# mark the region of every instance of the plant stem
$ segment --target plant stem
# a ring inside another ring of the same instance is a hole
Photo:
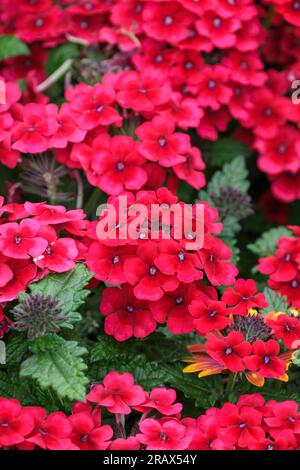
[[[42,92],[48,89],[49,88],[61,78],[69,70],[72,65],[73,61],[72,59],[68,59],[56,70],[44,81],[38,85],[36,86],[35,91],[38,92]]]
[[[237,373],[236,373],[234,374],[233,374],[228,378],[226,387],[225,392],[225,396],[228,401],[229,399],[234,387],[237,376]]]
[[[76,209],[81,209],[83,205],[84,194],[82,178],[81,179],[80,172],[77,170],[75,170],[74,173],[74,177],[76,181],[77,185],[77,194],[76,205]]]

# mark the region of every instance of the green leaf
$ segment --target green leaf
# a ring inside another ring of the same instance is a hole
[[[109,360],[114,357],[122,356],[128,349],[128,342],[124,343],[118,342],[109,336],[101,336],[98,341],[93,347],[90,352],[90,359],[91,363]],[[132,352],[134,352],[134,348],[132,348]]]
[[[230,162],[238,157],[247,158],[251,153],[249,148],[242,142],[236,141],[229,137],[225,137],[218,140],[212,144],[211,149],[212,160],[212,164],[216,166],[222,166],[226,163]]]
[[[260,257],[266,257],[274,254],[279,239],[283,237],[292,237],[292,232],[285,227],[282,226],[280,227],[273,228],[263,233],[263,235],[254,243],[247,246],[248,249]]]
[[[208,194],[217,193],[218,195],[221,188],[234,188],[238,189],[243,192],[247,192],[249,188],[250,184],[247,179],[248,173],[245,163],[245,159],[242,157],[237,157],[232,161],[228,163],[223,166],[222,170],[218,171],[214,174],[207,187]]]
[[[52,274],[40,281],[30,285],[30,290],[32,294],[38,294],[46,296],[51,296],[60,302],[59,306],[62,308],[62,315],[70,317],[68,318],[70,319],[59,326],[73,329],[73,325],[81,319],[81,315],[77,311],[79,307],[83,304],[90,291],[85,288],[89,281],[93,276],[84,264],[79,264],[72,270],[62,274]]]
[[[72,400],[83,400],[85,397],[85,388],[88,381],[84,371],[88,368],[81,357],[88,352],[86,349],[79,346],[77,342],[73,341],[65,341],[63,338],[53,335],[48,345],[44,340],[44,349],[39,349],[31,357],[21,364],[20,375],[23,377],[29,377],[36,380],[42,389],[46,389],[50,387],[62,398],[66,397]]]
[[[264,290],[264,293],[269,306],[261,311],[262,315],[272,311],[277,312],[285,312],[289,309],[286,299],[286,297],[280,296],[282,295],[276,293],[271,289],[267,286]]]
[[[24,355],[28,350],[28,342],[26,336],[26,334],[17,332],[19,333],[13,332],[15,333],[10,333],[6,342],[6,364],[10,365],[13,364],[19,364],[21,361]]]
[[[69,59],[74,59],[78,57],[80,52],[79,46],[73,43],[65,43],[51,50],[48,57],[46,64],[46,70],[49,75],[53,73],[56,70],[65,62]]]
[[[0,60],[2,60],[20,55],[29,55],[30,51],[26,44],[16,37],[11,35],[7,35],[5,36],[1,36],[0,39]]]
[[[205,409],[216,404],[217,401],[220,397],[223,387],[222,382],[219,377],[215,381],[215,378],[211,378],[199,379],[196,375],[183,373],[181,365],[173,365],[167,364],[162,366],[164,372],[167,378],[168,383],[177,390],[181,391],[184,395],[187,398],[195,401],[198,406]]]

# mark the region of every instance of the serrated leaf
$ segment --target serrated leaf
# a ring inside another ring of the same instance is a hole
[[[69,320],[61,324],[60,327],[72,328],[74,324],[80,320],[81,316],[77,311],[91,291],[84,289],[92,277],[92,275],[84,264],[79,263],[73,270],[62,274],[52,274],[40,281],[30,285],[30,290],[32,294],[38,294],[52,297],[59,301],[59,305],[62,310],[62,315],[68,316]]]
[[[78,57],[80,49],[77,44],[71,43],[65,43],[51,50],[48,57],[46,64],[46,69],[48,74],[52,74],[56,70],[66,61],[69,59],[74,59]]]
[[[26,336],[27,335],[22,332],[18,333],[10,333],[6,341],[6,364],[10,365],[15,364],[19,364],[24,356],[28,349],[28,342]]]
[[[55,341],[43,350],[38,351],[21,365],[20,374],[23,377],[29,377],[37,380],[38,384],[44,389],[51,387],[57,394],[61,398],[67,398],[71,400],[83,400],[85,396],[85,388],[88,381],[84,371],[88,368],[81,357],[88,352],[86,349],[79,346],[77,342],[73,341],[66,341],[62,338],[56,336]]]
[[[177,390],[181,391],[184,395],[187,398],[195,401],[197,405],[202,408],[206,408],[215,404],[220,397],[220,390],[223,386],[219,378],[217,383],[213,378],[210,380],[206,378],[205,380],[199,379],[196,375],[184,374],[180,365],[171,365],[167,364],[162,366],[168,383]]]
[[[118,342],[111,337],[107,336],[101,336],[93,347],[90,352],[90,359],[91,363],[110,359],[114,357],[121,356],[125,352],[127,344],[125,344]]]
[[[27,45],[22,41],[15,36],[11,35],[6,35],[4,36],[0,36],[0,60],[3,60],[11,57],[15,57],[19,55],[29,55],[30,51]]]
[[[234,140],[229,137],[225,137],[218,140],[212,144],[211,149],[212,160],[212,164],[216,166],[221,166],[237,158],[238,157],[247,158],[251,153],[250,149],[243,143],[239,141]]]
[[[268,287],[264,288],[264,293],[269,306],[262,310],[260,313],[265,314],[272,311],[277,312],[286,312],[289,308],[287,303],[286,298],[278,294]]]
[[[274,254],[279,239],[283,237],[292,237],[292,232],[285,227],[279,227],[273,228],[263,233],[263,235],[254,243],[247,246],[248,249],[260,257],[266,257]]]
[[[223,226],[221,234],[222,239],[225,238],[231,238],[235,236],[241,229],[241,226],[238,221],[237,218],[231,215],[227,215],[222,222]]]
[[[247,192],[250,185],[247,179],[248,173],[245,163],[244,157],[238,157],[231,162],[224,165],[222,170],[218,171],[214,174],[207,187],[208,195],[213,193],[218,194],[221,188],[234,188],[238,189],[243,192]]]

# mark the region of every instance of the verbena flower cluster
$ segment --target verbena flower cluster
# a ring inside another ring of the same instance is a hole
[[[294,0],[125,0],[1,0],[0,13],[0,167],[1,176],[0,219],[0,448],[4,450],[292,450],[300,448],[297,376],[300,342],[300,226],[286,222],[299,211],[300,187],[300,108],[292,97],[300,71],[300,1]],[[173,205],[183,210],[186,200],[191,204],[191,231],[177,238],[178,220],[172,215],[168,228],[150,212],[156,204],[165,215]],[[136,237],[100,237],[98,228],[105,219],[101,204],[110,204],[119,216],[108,229],[120,235],[125,220],[142,227]],[[266,232],[251,249],[259,258],[257,273],[250,264],[249,240],[266,228]],[[137,377],[152,371],[159,385],[146,392]],[[168,342],[166,358],[148,357],[160,355],[151,337]],[[203,240],[200,246],[188,247],[197,237],[200,205]],[[144,206],[149,217],[131,213],[130,206]],[[251,197],[266,215],[263,222],[255,212]],[[248,154],[251,186],[250,196],[244,152]],[[282,227],[269,230],[272,221],[288,225],[289,231]],[[129,205],[123,210],[119,196],[126,197]],[[205,383],[202,396],[198,396],[200,378]],[[203,400],[212,391],[213,404]],[[289,377],[296,387],[287,390]],[[287,395],[277,400],[276,391]],[[194,411],[188,418],[183,408]]]
[[[183,179],[198,190],[204,185],[203,164],[199,150],[192,146],[188,134],[175,131],[175,126],[185,129],[194,128],[202,139],[217,140],[219,133],[226,130],[233,119],[237,124],[235,132],[238,139],[245,140],[259,153],[258,166],[270,179],[273,194],[282,201],[289,202],[299,199],[300,162],[299,147],[299,110],[286,95],[291,92],[292,82],[297,79],[299,68],[299,9],[297,1],[264,1],[260,5],[250,0],[229,1],[219,0],[195,2],[159,1],[37,1],[33,4],[25,0],[12,4],[7,0],[2,3],[1,34],[15,34],[29,44],[32,55],[8,60],[1,69],[1,73],[7,82],[9,103],[0,106],[2,127],[0,159],[5,165],[15,166],[21,153],[36,153],[51,149],[56,151],[57,159],[72,167],[84,168],[90,182],[109,194],[145,187],[158,188],[167,178],[172,185]],[[49,49],[67,39],[74,38],[87,44],[111,45],[105,53],[105,66],[99,71],[102,81],[91,86],[82,83],[66,92],[66,102],[59,107],[49,103],[36,86],[44,77],[44,65]],[[266,30],[263,26],[270,5],[275,5],[274,28]],[[21,105],[19,88],[10,81],[24,78],[29,82]],[[134,135],[115,136],[120,126],[129,121]],[[120,52],[114,53],[113,46],[119,46]]]
[[[141,386],[135,385],[131,374],[111,372],[104,379],[102,384],[94,385],[86,397],[86,402],[75,402],[72,407],[72,414],[69,416],[60,411],[47,414],[44,408],[31,406],[22,407],[16,399],[0,398],[0,448],[27,450],[39,449],[54,450],[135,450],[143,449],[150,450],[293,450],[299,447],[300,415],[297,404],[292,401],[278,402],[274,400],[267,401],[259,394],[241,396],[236,405],[231,403],[225,403],[222,408],[210,408],[196,419],[181,416],[183,405],[176,401],[176,393],[174,389],[156,388],[146,393]],[[102,423],[104,417],[112,413],[115,418],[115,427]],[[133,430],[129,433],[126,420],[134,420]]]
[[[269,276],[268,283],[271,288],[287,298],[289,305],[292,305],[299,309],[300,305],[300,270],[299,266],[300,258],[300,227],[296,226],[291,227],[292,232],[290,236],[286,236],[279,239],[277,245],[276,250],[273,255],[266,257],[260,259],[258,268],[261,273]]]

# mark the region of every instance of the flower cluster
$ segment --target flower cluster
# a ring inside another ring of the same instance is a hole
[[[300,162],[299,137],[299,111],[287,96],[291,83],[299,74],[298,46],[299,32],[299,4],[293,0],[265,1],[261,6],[251,0],[228,1],[220,0],[193,2],[132,0],[125,2],[118,0],[104,2],[99,0],[72,2],[36,1],[33,7],[30,1],[20,1],[17,5],[5,0],[1,14],[3,34],[15,34],[30,45],[31,55],[6,60],[1,72],[7,81],[27,77],[27,88],[24,94],[25,105],[13,106],[12,113],[1,114],[6,137],[1,145],[11,150],[0,155],[0,160],[7,165],[14,166],[20,153],[35,153],[53,149],[57,155],[57,159],[72,167],[83,168],[90,182],[108,193],[145,188],[157,189],[167,180],[170,188],[181,178],[197,189],[204,186],[203,163],[199,150],[193,146],[184,132],[175,132],[175,126],[185,129],[194,128],[202,139],[216,140],[220,132],[227,130],[232,119],[238,124],[235,133],[236,138],[244,140],[259,154],[258,166],[270,178],[273,196],[287,203],[299,199]],[[60,108],[49,104],[37,85],[45,78],[44,65],[50,49],[68,38],[86,45],[97,45],[106,48],[104,65],[100,69],[94,87],[82,83],[66,91],[66,102]],[[122,123],[126,130],[129,119],[131,131],[124,137],[115,136]],[[266,31],[262,24],[269,21],[272,27]],[[272,3],[275,3],[275,17],[272,17]],[[16,86],[13,95],[20,99]],[[135,144],[136,137],[141,140],[142,144]],[[284,68],[277,72],[276,65]]]
[[[67,211],[64,206],[51,206],[45,203],[30,203],[18,204],[14,203],[5,205],[2,197],[0,211],[0,304],[12,301],[17,298],[19,293],[25,290],[30,283],[40,279],[52,272],[61,273],[73,269],[76,261],[83,259],[86,247],[80,240],[85,232],[87,222],[82,210]],[[5,331],[7,323],[5,318],[2,318],[0,331]]]
[[[110,228],[122,230],[122,220],[129,220],[134,223],[137,219],[141,226],[136,238],[123,237],[100,239],[97,234],[97,222],[91,222],[88,232],[91,241],[86,257],[87,265],[97,279],[120,287],[108,287],[104,289],[100,307],[101,312],[106,316],[105,331],[122,342],[132,336],[142,338],[153,332],[157,323],[166,323],[171,332],[177,334],[188,333],[194,330],[193,319],[189,311],[192,300],[200,297],[203,303],[217,298],[217,291],[212,287],[205,287],[202,281],[204,274],[212,286],[231,285],[234,281],[238,271],[230,261],[231,251],[224,242],[214,236],[221,230],[221,224],[216,221],[218,212],[207,204],[203,204],[204,212],[203,222],[204,240],[203,247],[198,247],[196,242],[194,248],[186,249],[187,242],[192,240],[187,233],[181,240],[175,238],[176,227],[173,219],[169,219],[169,227],[165,227],[161,217],[153,221],[153,214],[145,217],[145,227],[140,215],[130,213],[130,206],[142,204],[150,210],[151,204],[158,204],[166,211],[174,204],[181,207],[177,197],[164,187],[156,191],[140,191],[136,194],[126,193],[130,204],[126,214],[119,214],[120,220],[116,220]],[[199,223],[196,204],[193,208],[193,223]],[[119,202],[118,198],[109,198],[108,202],[118,207]],[[164,239],[163,234],[167,230],[170,235],[169,239]],[[189,232],[192,238],[194,232]]]
[[[299,270],[300,262],[300,227],[294,226],[289,228],[293,231],[294,237],[285,236],[279,239],[275,253],[272,255],[264,258],[260,258],[258,268],[261,273],[269,276],[268,283],[271,288],[287,298],[288,304],[296,308],[300,308],[300,274]]]
[[[265,382],[265,378],[271,378],[283,381],[288,381],[287,371],[294,352],[300,345],[300,327],[299,312],[293,310],[288,314],[281,312],[270,312],[267,316],[260,315],[255,309],[250,309],[248,315],[233,314],[231,318],[225,317],[225,310],[220,301],[206,310],[206,317],[209,317],[210,328],[206,330],[206,342],[187,347],[193,355],[192,357],[184,360],[191,364],[185,367],[184,372],[191,373],[197,372],[199,378],[220,373],[244,374],[247,380],[255,386],[262,387]],[[198,306],[196,300],[195,311],[199,310],[203,316],[203,306]],[[203,322],[198,321],[203,335]],[[281,340],[286,348],[282,351]],[[228,296],[225,290],[224,297]]]
[[[155,388],[149,392],[145,392],[142,387],[134,384],[133,375],[125,373],[110,372],[104,379],[102,385],[94,385],[86,397],[86,402],[77,402],[73,404],[72,413],[69,417],[62,412],[53,412],[47,415],[45,408],[33,406],[22,407],[16,399],[0,398],[0,448],[27,450],[39,449],[54,450],[233,450],[289,450],[298,449],[300,444],[300,415],[297,404],[293,401],[277,402],[273,400],[266,402],[262,396],[258,394],[241,396],[236,405],[226,402],[222,408],[211,408],[196,419],[181,416],[182,404],[176,401],[176,393],[173,389]],[[110,425],[101,423],[105,414],[115,415],[115,431]],[[135,423],[130,433],[126,420],[129,416]]]

